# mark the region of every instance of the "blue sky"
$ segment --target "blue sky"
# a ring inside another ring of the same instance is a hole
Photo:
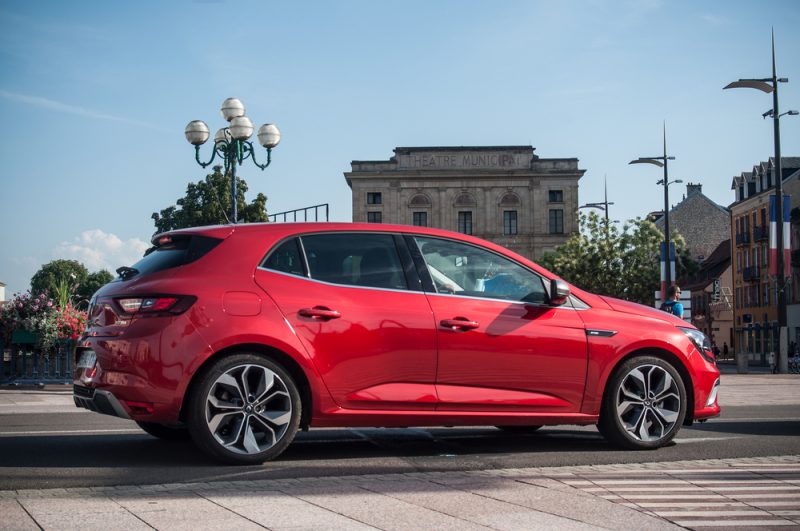
[[[608,1],[604,0],[518,1],[285,1],[61,2],[0,0],[0,235],[0,281],[7,283],[7,296],[28,288],[30,277],[42,264],[57,258],[79,258],[91,271],[134,262],[155,230],[150,215],[170,205],[204,175],[182,133],[190,119],[204,119],[213,130],[224,125],[218,109],[225,97],[239,97],[255,123],[275,122],[284,134],[265,173],[249,165],[239,171],[250,187],[248,199],[265,192],[270,213],[330,202],[332,220],[351,220],[350,192],[343,177],[352,160],[388,159],[396,146],[532,145],[542,158],[577,157],[586,173],[580,184],[580,202],[602,201],[603,179],[607,175],[612,219],[629,219],[663,207],[660,169],[649,165],[628,166],[630,159],[661,154],[662,124],[666,121],[671,178],[702,183],[704,193],[723,206],[732,202],[731,178],[773,154],[772,123],[760,117],[771,105],[771,96],[752,90],[721,91],[730,80],[770,76],[770,28],[775,29],[779,75],[791,79],[780,87],[781,111],[800,107],[800,1]],[[800,155],[800,116],[781,119],[783,155]],[[686,187],[671,187],[671,200],[679,201]]]

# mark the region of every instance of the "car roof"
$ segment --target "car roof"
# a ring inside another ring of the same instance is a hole
[[[153,236],[153,242],[166,235],[197,234],[220,238],[225,238],[237,232],[250,233],[254,232],[284,237],[293,234],[301,234],[315,232],[328,232],[351,231],[408,233],[461,239],[484,245],[488,242],[459,233],[442,229],[407,225],[367,223],[337,222],[294,222],[266,223],[249,223],[195,227],[164,232]],[[503,248],[507,253],[508,249]]]

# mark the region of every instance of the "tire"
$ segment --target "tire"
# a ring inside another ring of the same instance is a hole
[[[150,435],[157,438],[168,441],[183,441],[191,439],[188,429],[184,427],[175,427],[157,423],[141,422],[136,421],[137,425],[144,431]]]
[[[640,450],[655,449],[665,446],[674,438],[682,425],[686,414],[687,396],[684,384],[676,369],[669,363],[659,358],[648,356],[639,356],[627,360],[616,369],[609,380],[604,395],[598,427],[603,436],[612,443],[627,449]]]
[[[543,426],[539,425],[508,425],[506,426],[496,426],[498,429],[508,433],[515,434],[519,434],[519,435],[532,433],[538,430]]]
[[[258,464],[275,458],[285,450],[295,437],[301,417],[301,400],[296,384],[288,373],[277,363],[264,357],[252,354],[237,354],[217,360],[199,378],[189,398],[188,425],[192,439],[203,452],[217,460],[227,463],[241,465]]]

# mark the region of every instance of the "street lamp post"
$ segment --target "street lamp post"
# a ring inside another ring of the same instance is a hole
[[[607,195],[607,184],[604,178],[604,201],[602,202],[588,203],[584,205],[579,206],[579,209],[584,208],[596,208],[604,211],[606,224],[607,226],[609,222],[609,212],[608,205],[614,205],[614,202],[609,202]]]
[[[271,150],[279,144],[281,136],[280,132],[274,124],[265,124],[260,127],[257,134],[258,141],[267,151],[267,159],[265,165],[257,162],[253,144],[248,139],[252,136],[254,129],[253,123],[245,114],[245,108],[242,102],[236,98],[227,98],[221,106],[221,112],[224,119],[229,122],[229,126],[219,129],[214,136],[214,144],[210,160],[204,163],[200,159],[200,147],[209,139],[209,129],[206,123],[200,120],[191,121],[185,128],[185,135],[188,142],[196,147],[196,162],[204,168],[211,164],[218,154],[223,160],[225,171],[231,171],[231,192],[232,206],[231,210],[232,218],[228,221],[235,224],[238,220],[236,170],[236,166],[241,164],[249,157],[255,165],[263,171],[271,162]]]
[[[770,116],[773,120],[774,148],[774,166],[776,223],[777,269],[776,284],[777,294],[779,331],[778,366],[781,373],[788,372],[787,340],[786,336],[787,314],[786,285],[784,275],[785,264],[784,253],[784,229],[782,169],[780,138],[780,117],[784,115],[797,115],[799,111],[793,110],[780,114],[779,109],[778,91],[779,83],[787,83],[789,78],[778,78],[776,70],[774,30],[772,36],[772,77],[755,79],[740,79],[727,85],[722,89],[741,88],[750,88],[760,90],[766,93],[772,93],[773,99],[773,108],[761,115],[765,118]]]
[[[663,144],[663,155],[655,157],[641,157],[635,160],[630,161],[629,164],[636,164],[643,163],[652,164],[663,168],[664,178],[656,183],[663,184],[664,192],[664,217],[665,267],[665,287],[662,291],[662,301],[666,301],[666,293],[663,291],[667,289],[672,285],[670,246],[669,207],[669,200],[668,187],[670,184],[683,182],[680,180],[668,181],[668,160],[675,160],[675,156],[668,156],[666,146],[666,132],[664,123]]]

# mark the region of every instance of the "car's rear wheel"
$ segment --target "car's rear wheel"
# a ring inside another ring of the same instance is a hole
[[[686,412],[687,402],[685,386],[676,369],[669,363],[662,359],[650,356],[638,356],[628,360],[618,367],[609,380],[602,405],[600,420],[598,426],[601,432],[610,442],[629,449],[654,449],[664,446],[674,438],[683,423]]]
[[[200,376],[189,402],[188,421],[191,436],[200,449],[218,460],[233,464],[257,464],[274,458],[281,454],[291,442],[296,434],[301,416],[301,402],[299,392],[292,378],[280,365],[269,359],[253,354],[237,354],[219,360]]]
[[[137,425],[148,434],[152,436],[163,440],[174,441],[188,440],[190,437],[188,429],[186,427],[178,426],[171,426],[163,424],[137,421]]]

